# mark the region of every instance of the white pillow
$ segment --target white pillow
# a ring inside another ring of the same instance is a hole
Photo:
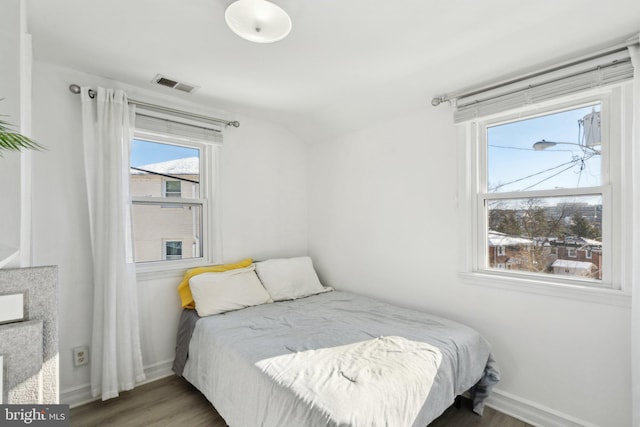
[[[189,284],[194,300],[197,313],[202,317],[266,303],[272,302],[271,298],[256,275],[254,265],[246,268],[236,269],[223,272],[212,272],[196,275],[189,280]]]
[[[298,257],[286,259],[273,259],[256,263],[256,271],[262,283],[271,296],[274,301],[290,300],[324,292],[332,289],[330,288],[324,288],[320,282],[313,266],[311,258],[307,257]]]

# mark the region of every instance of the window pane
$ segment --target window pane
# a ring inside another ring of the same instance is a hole
[[[488,268],[501,268],[554,275],[567,275],[602,280],[602,196],[593,196],[560,197],[496,200],[487,201],[488,226],[487,235],[488,251],[487,264]]]
[[[134,139],[131,146],[130,176],[131,196],[136,197],[170,197],[199,198],[200,166],[200,150],[196,148]]]
[[[488,192],[503,192],[533,190],[545,190],[559,188],[576,188],[597,186],[601,185],[600,104],[495,126],[487,128],[487,148]]]
[[[202,257],[202,206],[198,204],[175,204],[143,203],[133,202],[133,230],[135,249],[135,262],[159,261],[165,259],[195,258]]]
[[[174,259],[182,259],[182,241],[166,241],[165,244],[165,259],[169,260]]]
[[[182,182],[180,181],[166,181],[165,184],[165,196],[168,197],[181,197],[182,192],[181,187],[182,189]]]

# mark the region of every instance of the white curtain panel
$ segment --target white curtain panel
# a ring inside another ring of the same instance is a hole
[[[136,278],[131,230],[131,207],[129,189],[129,156],[134,118],[133,107],[129,107],[126,95],[120,90],[98,88],[96,98],[89,97],[89,88],[83,87],[81,92],[85,167],[90,221],[94,279],[93,329],[91,359],[91,388],[93,396],[99,396],[104,400],[117,397],[119,392],[132,389],[136,383],[144,380],[138,323]]]
[[[632,390],[632,426],[640,426],[640,261],[640,226],[634,221],[632,240],[633,244],[632,289]],[[633,214],[636,219],[640,216],[640,48],[637,44],[629,47],[631,58],[635,69],[633,87],[633,114],[632,147],[631,151],[632,159]]]

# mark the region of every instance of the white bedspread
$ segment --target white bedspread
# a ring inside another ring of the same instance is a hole
[[[280,385],[290,390],[310,407],[315,407],[327,419],[338,425],[359,426],[407,426],[413,423],[427,398],[442,358],[440,351],[431,345],[395,336],[378,338],[362,342],[335,347],[293,353],[263,360],[257,363],[258,367]]]

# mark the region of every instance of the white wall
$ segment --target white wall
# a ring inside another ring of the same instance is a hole
[[[29,80],[24,65],[25,52],[26,26],[23,0],[5,0],[0,3],[0,100],[0,119],[13,125],[12,130],[24,133],[23,116],[29,115],[28,108],[25,112],[24,104],[28,104],[28,99],[25,99],[25,80]],[[0,180],[3,184],[2,199],[0,206],[0,264],[9,254],[20,249],[21,205],[21,153],[3,152],[0,158]],[[19,267],[19,259],[16,255],[7,266]]]
[[[34,62],[33,78],[33,119],[34,135],[48,150],[33,155],[33,265],[55,264],[59,266],[60,296],[60,346],[61,402],[74,403],[88,398],[89,368],[72,366],[72,347],[90,343],[93,299],[89,234],[81,139],[81,113],[79,96],[69,93],[68,84],[95,85],[125,88],[130,97],[174,107],[184,107],[184,103],[112,81],[40,62]],[[305,254],[307,249],[307,196],[306,147],[285,129],[253,117],[237,116],[242,126],[227,129],[222,155],[221,181],[223,258],[226,262],[248,257],[261,258]],[[180,310],[176,288],[182,276],[178,274],[147,276],[138,283],[143,361],[150,378],[167,373],[173,358],[178,317]],[[191,106],[201,113],[209,112],[204,106]]]
[[[502,380],[493,396],[494,405],[531,420],[548,419],[540,424],[630,426],[630,308],[463,284],[458,276],[458,214],[456,206],[456,135],[450,111],[445,105],[435,109],[430,106],[412,115],[311,146],[309,160],[309,249],[324,284],[440,314],[473,326],[491,342],[502,372]]]

